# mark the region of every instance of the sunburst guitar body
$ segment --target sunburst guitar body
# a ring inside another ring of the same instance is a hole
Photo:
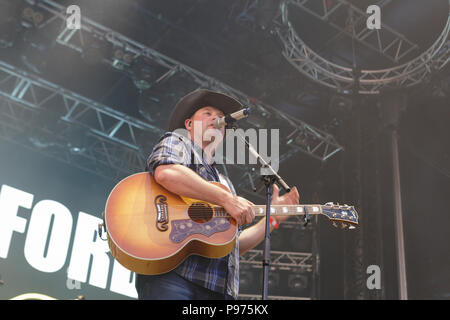
[[[224,257],[234,249],[238,227],[234,219],[221,207],[202,201],[181,197],[167,190],[157,183],[149,172],[142,172],[131,175],[119,182],[110,193],[105,207],[104,222],[107,233],[109,248],[114,258],[125,267],[137,273],[152,275],[165,273],[175,268],[190,255],[194,254],[212,258]],[[311,214],[325,214],[332,220],[341,222],[349,227],[357,224],[357,215],[353,208],[348,206],[338,208],[339,216],[336,215],[336,206],[332,204],[323,205],[306,205],[272,206],[271,215],[296,215],[305,214],[306,209]],[[265,206],[254,206],[255,216],[265,216]],[[211,182],[227,190],[221,183]]]

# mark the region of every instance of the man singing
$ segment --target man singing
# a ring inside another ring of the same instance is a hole
[[[208,130],[214,130],[214,120],[244,108],[238,101],[226,95],[208,90],[200,89],[188,94],[178,102],[170,117],[168,132],[162,136],[147,160],[147,167],[157,182],[169,191],[178,195],[211,203],[223,207],[236,221],[239,226],[251,223],[255,217],[252,207],[253,203],[237,195],[231,182],[226,176],[219,174],[213,161],[214,149],[218,143],[208,135]],[[239,231],[234,249],[227,256],[220,258],[208,258],[197,255],[191,255],[172,271],[161,275],[136,275],[136,286],[139,299],[194,300],[206,300],[237,299],[239,282],[239,256],[258,245],[265,237],[265,217],[252,226]],[[274,184],[272,204],[299,204],[299,194],[294,186],[290,192],[280,197],[278,187]],[[271,231],[289,216],[271,218]],[[224,184],[231,192],[225,190],[207,181],[214,181]],[[226,128],[222,127],[218,136],[223,140]],[[181,129],[186,129],[187,135],[176,133]]]

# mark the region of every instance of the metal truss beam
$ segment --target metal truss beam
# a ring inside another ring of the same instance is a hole
[[[88,35],[93,35],[97,38],[107,42],[116,48],[120,48],[133,56],[133,60],[139,57],[144,57],[160,66],[165,70],[155,82],[163,84],[177,74],[183,74],[199,87],[207,88],[225,93],[237,99],[242,103],[252,108],[253,111],[264,114],[276,114],[281,117],[284,125],[292,126],[296,134],[301,134],[314,137],[315,141],[313,144],[306,146],[293,144],[297,149],[323,161],[327,160],[330,156],[343,149],[331,135],[300,120],[282,113],[275,108],[254,99],[243,93],[215,79],[205,75],[148,47],[134,41],[110,29],[96,23],[86,18],[82,18],[82,25],[80,30],[69,30],[64,28],[57,36],[57,42],[63,45],[83,53],[83,48],[84,38]],[[54,15],[51,19],[57,17],[65,22],[65,9],[64,7],[49,0],[43,0],[39,3],[39,7]],[[114,67],[121,63],[116,60],[108,58],[104,61]]]
[[[45,139],[41,141],[30,141],[42,148],[50,155],[58,153],[60,158],[69,163],[80,163],[80,158],[91,161],[83,167],[108,178],[118,177],[144,169],[146,156],[143,152],[142,147],[136,139],[142,136],[160,136],[164,131],[147,123],[130,117],[110,107],[98,103],[12,66],[0,61],[0,98],[4,101],[0,110],[4,126],[15,127],[19,133],[27,130],[30,134],[29,139]],[[77,145],[78,150],[70,149],[75,137],[80,135],[85,137],[82,146]],[[82,128],[82,132],[73,133],[73,128]],[[44,114],[48,119],[39,118],[39,114]],[[111,175],[111,169],[116,173]],[[34,122],[37,117],[41,120]]]
[[[314,258],[312,253],[291,252],[281,251],[271,251],[270,265],[281,269],[290,270],[294,268],[302,269],[309,272],[313,271],[313,260]],[[250,250],[240,257],[240,264],[250,264],[254,266],[262,266],[263,250]]]
[[[303,5],[309,0],[284,0],[281,5],[281,14],[276,20],[278,34],[283,44],[283,55],[293,66],[303,74],[314,81],[343,93],[349,93],[353,91],[357,82],[360,94],[379,94],[383,88],[405,88],[420,84],[430,73],[442,70],[450,60],[449,36],[450,28],[450,15],[442,32],[432,46],[417,57],[410,61],[401,65],[390,68],[378,70],[355,70],[335,64],[323,58],[306,45],[302,39],[298,36],[288,18],[288,7],[290,3]],[[407,41],[394,40],[389,44],[380,48],[385,52],[397,45],[395,57],[404,56],[409,49],[402,53],[402,46]],[[339,4],[328,9],[327,13],[329,16],[335,7],[349,2],[342,0],[338,0]],[[368,32],[359,35],[364,35]]]
[[[318,4],[316,0],[288,0],[287,5],[291,4],[316,17],[325,22],[334,28],[339,31],[339,35],[342,34],[352,37],[359,43],[372,50],[384,56],[393,62],[397,63],[408,54],[419,49],[418,45],[409,40],[402,34],[390,27],[382,23],[381,30],[375,29],[371,30],[366,27],[366,22],[368,14],[346,0],[335,0],[335,2],[330,2],[322,1],[321,7],[313,6],[314,3]],[[334,18],[342,8],[352,13],[352,20],[348,26],[348,20],[343,24],[336,23]],[[385,6],[393,0],[382,0],[375,4],[381,7]]]

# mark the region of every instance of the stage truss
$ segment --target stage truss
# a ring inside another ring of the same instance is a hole
[[[112,107],[104,105],[61,87],[42,78],[9,65],[1,63],[0,92],[4,100],[2,111],[12,121],[3,121],[2,125],[21,131],[24,126],[17,114],[36,114],[51,109],[56,99],[60,109],[58,123],[63,122],[68,128],[72,126],[85,128],[89,143],[82,152],[75,152],[74,156],[92,160],[97,166],[86,163],[87,170],[96,172],[109,179],[115,179],[144,168],[145,159],[151,150],[145,149],[138,139],[147,133],[154,139],[163,133],[165,129],[129,116],[116,110]],[[285,135],[279,138],[285,142],[280,148],[280,163],[297,153],[302,152],[321,161],[325,161],[343,149],[332,135],[303,121],[286,114],[227,85],[120,34],[82,16],[81,30],[71,30],[66,27],[66,8],[50,0],[43,0],[35,3],[33,9],[42,12],[43,20],[34,28],[39,32],[44,32],[48,35],[54,35],[54,40],[59,44],[83,54],[87,43],[94,39],[108,45],[111,49],[110,55],[102,59],[104,63],[117,70],[124,70],[129,62],[122,58],[126,56],[134,61],[140,58],[160,68],[161,73],[153,83],[164,89],[165,85],[178,76],[188,79],[194,88],[207,88],[228,94],[252,109],[252,114],[264,119],[276,127],[283,128]],[[234,170],[241,179],[237,189],[249,192],[251,182],[249,178],[255,179],[256,175],[254,168],[232,165],[230,170]],[[52,144],[55,155],[59,145],[63,155],[59,157],[72,164],[81,162],[71,160],[73,149],[67,150],[69,136],[55,134],[60,140]],[[243,127],[254,127],[250,120],[241,122]],[[118,49],[124,54],[119,57],[114,54]],[[17,111],[12,108],[21,108],[27,111]],[[258,193],[250,193],[260,197],[260,188]],[[45,153],[51,153],[47,147]],[[116,170],[115,174],[111,174],[111,170]]]
[[[417,45],[398,32],[388,26],[382,25],[383,32],[367,29],[364,23],[359,30],[357,26],[358,22],[365,21],[369,15],[346,0],[336,0],[330,6],[324,1],[320,9],[313,9],[309,4],[314,0],[283,0],[280,6],[280,12],[275,19],[276,31],[283,44],[283,55],[297,70],[308,78],[340,93],[353,93],[357,81],[359,94],[378,94],[384,89],[394,89],[411,87],[424,81],[429,74],[441,71],[450,61],[450,46],[449,42],[450,20],[450,14],[442,32],[434,43],[425,51],[410,61],[394,67],[377,70],[358,70],[336,64],[324,58],[311,49],[299,36],[289,20],[289,11],[298,8],[322,20],[341,32],[337,35],[344,34],[354,38],[354,40],[384,56],[396,63],[412,52],[417,51]],[[334,23],[332,17],[340,8],[346,8],[352,11],[354,18],[350,32],[345,26]],[[380,7],[384,6],[391,1],[378,1]]]

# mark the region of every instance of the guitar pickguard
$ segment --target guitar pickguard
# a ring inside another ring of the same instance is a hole
[[[176,243],[180,243],[188,237],[193,234],[201,234],[208,237],[218,232],[222,232],[227,230],[231,225],[230,221],[226,218],[214,218],[206,222],[202,223],[198,223],[194,221],[189,219],[179,220],[172,221],[172,227],[170,235],[170,240]]]

